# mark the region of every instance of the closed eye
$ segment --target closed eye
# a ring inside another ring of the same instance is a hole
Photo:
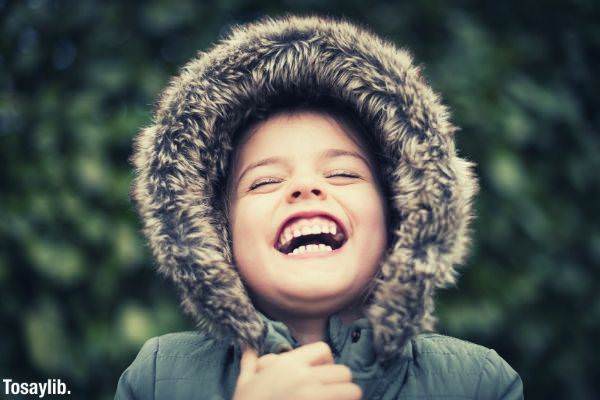
[[[273,179],[264,179],[266,180],[259,181],[252,184],[249,188],[250,191],[262,186],[274,183],[279,183],[280,181]]]
[[[345,171],[341,171],[343,172],[332,173],[332,174],[325,177],[329,178],[336,177],[355,178],[359,178],[361,177],[357,174]]]
[[[340,177],[358,178],[359,176],[355,174],[345,173],[337,173],[339,174],[334,174],[327,176],[328,178],[331,177],[342,176]]]

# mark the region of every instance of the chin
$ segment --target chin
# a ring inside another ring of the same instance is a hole
[[[269,302],[271,308],[275,308],[286,314],[292,314],[296,316],[304,316],[321,317],[330,315],[343,308],[350,299],[346,299],[338,296],[336,297],[327,299],[314,297],[279,298]]]
[[[286,304],[289,307],[306,307],[310,308],[319,307],[333,307],[344,304],[356,295],[350,285],[344,285],[338,282],[335,286],[327,285],[320,282],[295,282],[294,284],[286,286],[278,285],[276,290],[277,294],[276,298],[278,303]]]

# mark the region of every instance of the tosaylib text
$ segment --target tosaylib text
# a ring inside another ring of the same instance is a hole
[[[59,379],[49,379],[45,382],[16,382],[7,378],[2,380],[4,388],[4,395],[35,395],[39,398],[43,398],[47,395],[67,395],[71,393],[71,391],[67,389],[67,385]]]

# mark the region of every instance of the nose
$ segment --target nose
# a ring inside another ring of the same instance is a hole
[[[314,181],[305,180],[300,182],[295,183],[290,189],[287,195],[287,202],[292,203],[304,199],[308,199],[323,200],[327,197],[326,193],[319,184]]]

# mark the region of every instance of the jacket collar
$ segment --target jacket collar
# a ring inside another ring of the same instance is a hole
[[[330,345],[336,364],[344,364],[352,370],[353,380],[360,385],[364,393],[369,395],[374,392],[382,389],[382,385],[387,382],[384,377],[384,372],[389,368],[394,368],[394,378],[403,380],[407,372],[409,362],[413,360],[412,351],[412,341],[407,341],[399,355],[395,359],[381,361],[377,358],[373,341],[373,330],[369,320],[365,317],[360,318],[349,324],[344,324],[339,313],[333,313],[327,320],[326,336],[325,341]],[[283,322],[270,319],[261,312],[257,311],[261,319],[267,328],[267,332],[263,348],[259,356],[271,353],[277,354],[297,348],[302,345],[293,337],[288,326]]]
[[[344,324],[338,312],[328,316],[325,342],[329,344],[337,362],[345,364],[357,371],[364,370],[377,363],[384,364],[377,359],[373,342],[373,329],[369,320],[365,317],[359,318],[348,324]],[[261,312],[257,311],[261,319],[267,328],[266,338],[260,356],[271,353],[277,354],[297,348],[302,345],[293,336],[288,326],[283,322],[271,319]],[[398,359],[412,359],[410,341],[399,355]]]

